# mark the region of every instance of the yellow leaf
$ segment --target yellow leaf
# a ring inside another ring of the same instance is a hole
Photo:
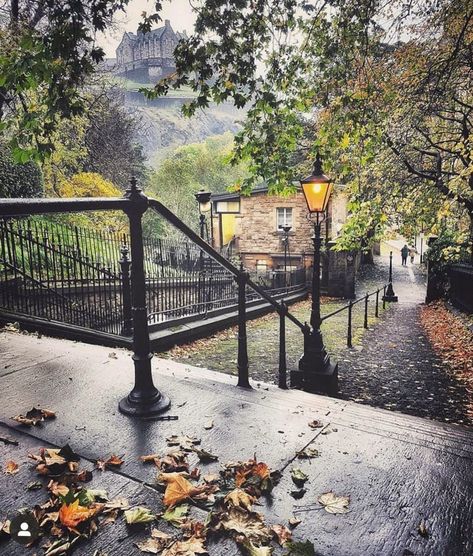
[[[206,486],[196,487],[189,482],[189,481],[179,474],[170,473],[164,480],[168,483],[164,496],[163,502],[166,507],[172,507],[189,498],[205,491],[207,488]]]

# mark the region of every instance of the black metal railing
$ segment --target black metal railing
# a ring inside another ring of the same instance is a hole
[[[321,317],[321,323],[347,310],[347,347],[352,348],[353,346],[353,331],[354,327],[353,310],[356,305],[363,303],[363,328],[367,330],[369,323],[369,305],[371,296],[375,298],[373,317],[378,318],[379,316],[379,307],[381,302],[383,309],[386,307],[386,291],[389,284],[386,284],[372,292],[368,292],[363,296],[355,300],[351,300],[345,305]],[[380,293],[383,294],[380,301]]]
[[[276,300],[263,285],[256,283],[242,266],[238,268],[213,248],[160,202],[146,197],[137,186],[133,178],[124,198],[62,199],[5,199],[0,204],[0,216],[11,218],[42,214],[99,211],[122,211],[129,219],[129,242],[121,246],[120,268],[94,260],[89,254],[73,252],[55,239],[54,244],[50,238],[41,245],[32,239],[28,226],[12,231],[7,222],[3,228],[1,254],[5,262],[1,269],[8,287],[2,291],[0,298],[8,303],[15,286],[9,281],[22,281],[23,293],[21,303],[24,310],[30,310],[38,300],[34,288],[48,289],[51,284],[66,284],[60,294],[55,287],[52,305],[63,303],[61,317],[67,314],[66,310],[82,312],[83,308],[72,301],[67,288],[80,289],[86,286],[109,287],[112,298],[115,291],[114,287],[119,281],[123,292],[121,299],[123,310],[121,322],[122,330],[132,330],[135,377],[134,387],[129,395],[120,401],[119,408],[122,413],[138,416],[151,416],[166,410],[171,402],[153,385],[147,301],[150,282],[145,271],[154,260],[154,255],[148,257],[143,237],[142,218],[147,209],[151,208],[173,225],[199,250],[200,272],[205,272],[204,264],[205,256],[214,262],[205,263],[210,270],[217,264],[221,274],[231,276],[236,284],[236,299],[238,310],[238,386],[250,387],[246,326],[247,296],[249,291],[259,299],[265,300],[278,314],[280,319],[278,384],[280,388],[287,388],[286,369],[285,331],[286,319],[294,323],[306,338],[311,328],[289,312],[284,299]],[[92,274],[92,279],[85,283],[76,272],[74,277],[73,265],[82,263]],[[39,253],[36,260],[49,267],[49,274],[34,276],[34,251]],[[20,245],[20,252],[30,257],[20,262],[16,255],[17,244],[12,244],[16,237]],[[323,317],[323,321],[345,309],[349,311],[358,301],[351,302],[343,308]],[[365,295],[365,326],[368,326],[368,305],[370,294]],[[108,319],[107,307],[97,309]],[[379,288],[376,292],[376,315],[378,312]],[[213,276],[217,273],[212,270],[209,274]],[[282,289],[290,287],[286,282]],[[54,257],[61,259],[54,262]]]
[[[98,231],[51,221],[31,218],[11,219],[0,219],[0,306],[8,311],[65,323],[118,335],[131,335],[130,320],[130,267],[129,252],[130,238],[128,232]],[[145,287],[148,310],[148,323],[154,324],[184,317],[201,318],[216,310],[237,304],[238,289],[232,275],[185,237],[178,240],[143,238],[144,264],[146,279]],[[258,283],[270,294],[293,293],[305,286],[305,270],[301,269],[284,274],[269,272],[258,276]],[[258,299],[259,295],[247,287],[246,302]]]

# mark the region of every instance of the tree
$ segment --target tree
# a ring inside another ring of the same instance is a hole
[[[122,193],[113,183],[103,178],[100,174],[85,172],[81,172],[60,183],[57,192],[60,197],[121,197]],[[123,213],[116,211],[96,211],[87,213],[71,214],[61,216],[62,221],[67,223],[84,227],[92,227],[96,229],[101,229],[106,228],[114,231],[123,232],[127,230],[127,220]]]
[[[128,187],[130,178],[134,175],[143,184],[147,182],[148,174],[141,148],[137,143],[138,121],[128,114],[117,98],[114,90],[105,83],[98,87],[89,88],[86,95],[91,109],[86,114],[63,120],[51,136],[53,151],[42,163],[46,186],[47,195],[61,195],[58,188],[62,182],[81,172],[93,172],[101,175],[123,191]]]
[[[87,156],[84,162],[84,170],[92,172],[97,172],[123,190],[127,189],[131,177],[135,176],[141,184],[146,183],[148,170],[145,165],[145,157],[141,146],[137,140],[140,128],[140,122],[135,118],[126,112],[122,102],[113,88],[102,91],[97,91],[88,114],[84,141],[87,152]]]
[[[15,162],[13,158],[10,150],[7,146],[0,144],[0,198],[31,197],[40,197],[43,193],[43,179],[41,170],[36,162],[28,162],[21,164]]]
[[[16,159],[23,162],[32,157],[42,158],[54,148],[50,138],[61,119],[84,113],[86,102],[82,94],[82,88],[87,77],[94,73],[98,63],[103,60],[104,51],[95,45],[95,32],[104,30],[110,26],[116,13],[124,10],[130,0],[4,0],[0,6],[0,128],[7,132]],[[158,16],[145,18],[141,28],[146,30]],[[156,9],[160,10],[161,2],[154,2]]]
[[[233,136],[228,132],[223,135],[210,138],[201,143],[197,143],[178,148],[165,159],[151,177],[148,193],[158,198],[189,225],[196,229],[198,222],[198,208],[194,194],[202,188],[211,192],[224,192],[230,187],[240,188],[242,182],[249,172],[244,162],[234,165],[230,164],[233,146]],[[173,233],[170,228],[167,233]]]

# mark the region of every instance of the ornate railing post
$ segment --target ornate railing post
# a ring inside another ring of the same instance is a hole
[[[285,322],[287,311],[287,305],[281,300],[281,308],[279,313],[280,325],[279,329],[280,333],[279,342],[279,359],[278,380],[278,384],[279,388],[283,389],[287,389],[287,372],[286,349]]]
[[[368,327],[368,308],[369,296],[368,292],[365,296],[364,305],[364,328],[367,329]]]
[[[122,303],[123,305],[123,318],[121,330],[121,335],[126,336],[131,336],[133,328],[132,325],[132,305],[131,298],[130,275],[130,268],[131,262],[129,258],[129,251],[127,246],[125,243],[121,248],[121,258],[119,262],[121,270]]]
[[[379,316],[379,294],[380,290],[378,289],[376,292],[376,298],[375,313],[375,317],[378,318]]]
[[[132,316],[133,324],[133,357],[135,372],[135,384],[130,394],[119,402],[119,410],[123,413],[136,416],[151,416],[159,413],[169,408],[170,400],[159,392],[153,383],[151,364],[152,354],[150,350],[146,301],[146,287],[144,265],[143,234],[142,229],[142,216],[148,205],[148,199],[137,186],[136,178],[131,178],[130,187],[126,192],[124,197],[130,201],[125,211],[129,219],[130,227],[131,269]]]
[[[352,348],[352,318],[353,302],[354,301],[350,300],[348,308],[348,316],[347,337],[347,347]]]
[[[242,263],[240,266],[240,272],[236,279],[238,286],[238,357],[237,361],[238,373],[238,386],[247,388],[251,388],[249,381],[249,364],[247,346],[246,319],[246,286],[248,279],[248,274],[244,269]]]
[[[389,280],[387,288],[384,296],[383,297],[383,301],[393,302],[397,302],[398,298],[395,294],[393,289],[392,280],[392,266],[393,254],[391,250],[390,254],[389,273]]]

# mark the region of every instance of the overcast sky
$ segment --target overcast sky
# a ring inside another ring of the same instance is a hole
[[[121,39],[124,31],[129,31],[136,32],[143,11],[153,13],[154,2],[145,0],[131,0],[126,9],[126,13],[118,15],[116,19],[116,30],[101,34],[97,36],[97,42],[105,51],[107,58],[115,58],[115,50]],[[161,13],[162,20],[169,19],[171,23],[172,27],[175,31],[182,31],[186,30],[188,34],[192,31],[195,19],[195,15],[192,11],[189,0],[169,0],[163,2],[163,9]]]

